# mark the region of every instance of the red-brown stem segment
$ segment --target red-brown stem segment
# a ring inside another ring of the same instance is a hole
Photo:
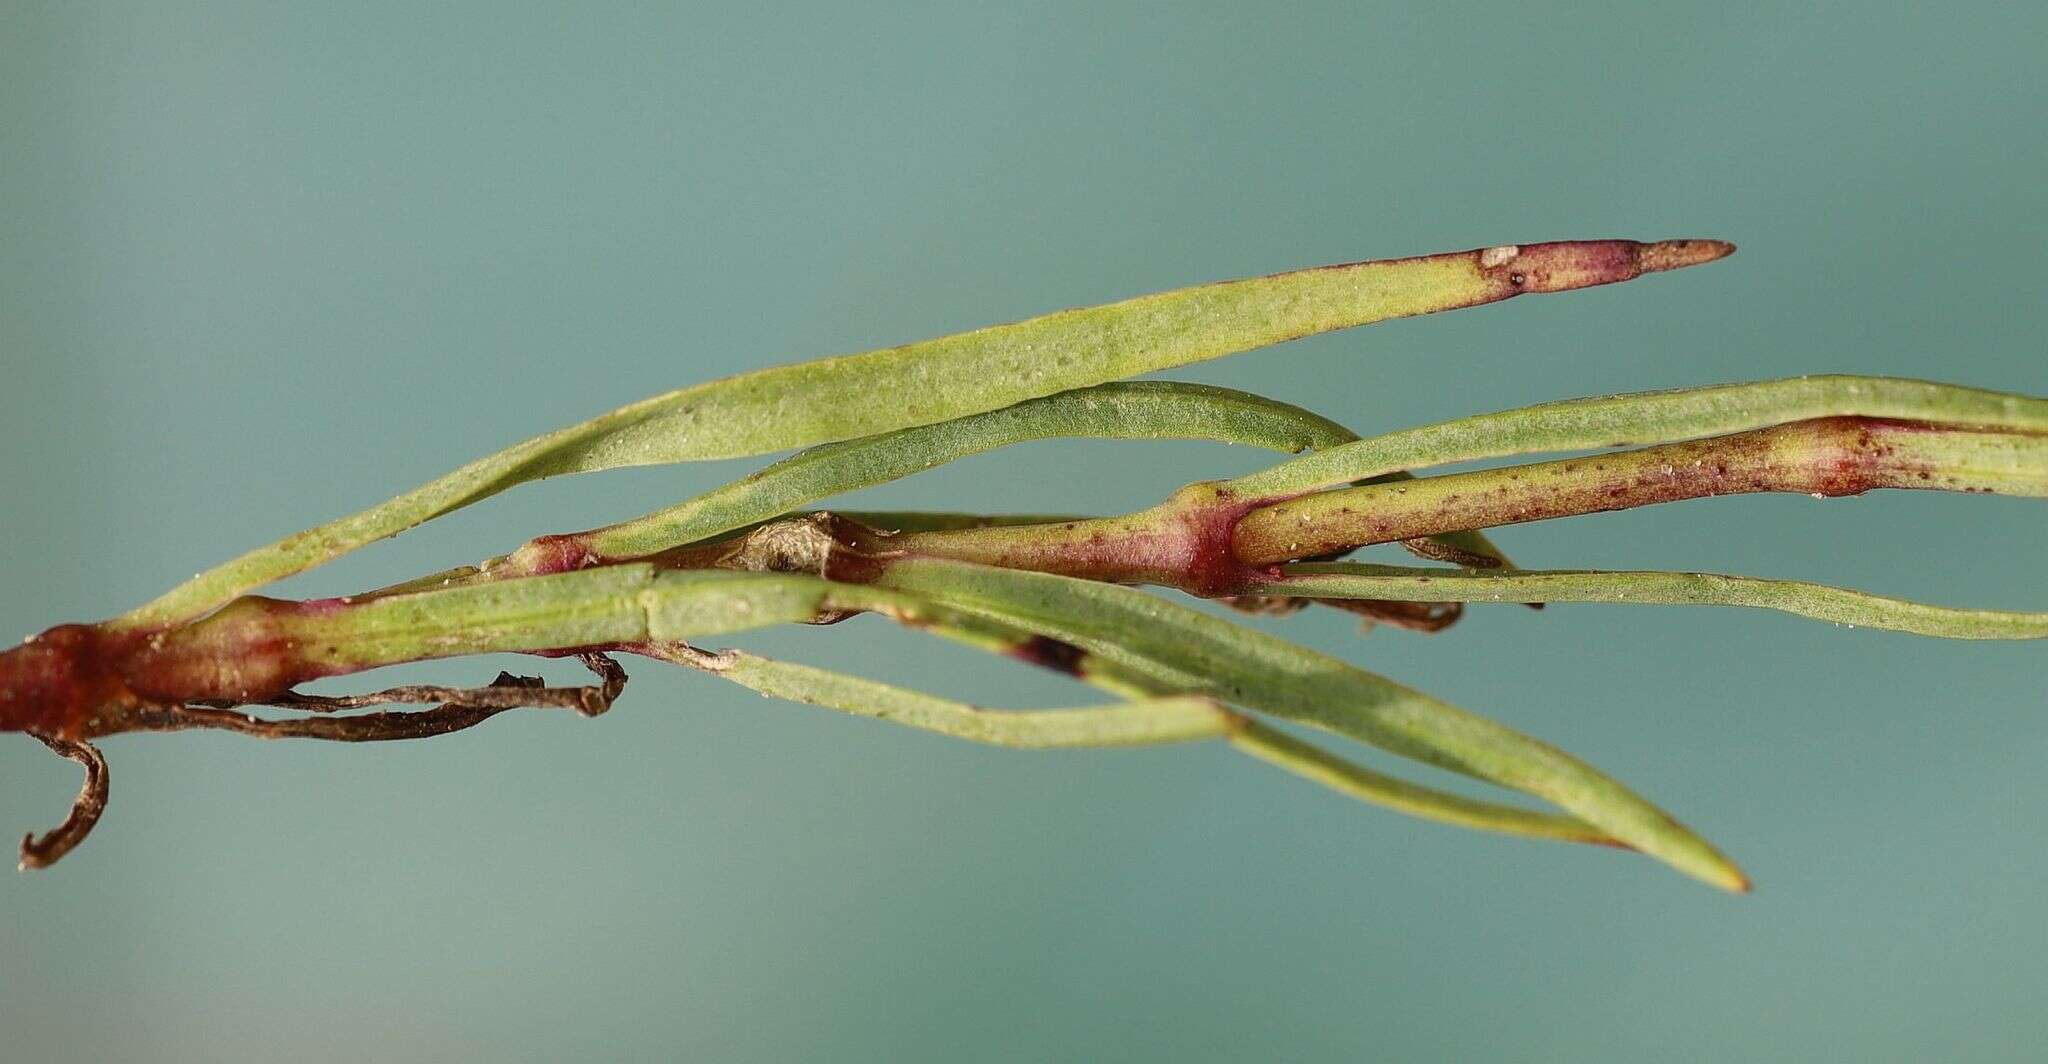
[[[1213,484],[1199,483],[1183,488],[1157,507],[1124,516],[1047,524],[908,533],[888,538],[881,546],[889,554],[943,558],[1114,583],[1168,585],[1206,598],[1234,595],[1277,572],[1269,568],[1251,569],[1231,555],[1231,531],[1248,511],[1275,500],[1238,498]]]
[[[1454,529],[1484,528],[1710,496],[1760,492],[1799,492],[1824,497],[1855,495],[1878,487],[2048,496],[2048,436],[2006,431],[1989,432],[1912,422],[1840,417],[1815,419],[1721,437],[1609,454],[1316,493],[1249,510],[1235,527],[1231,548],[1238,563],[1253,568],[1346,548],[1408,539]]]
[[[554,595],[549,578],[412,598],[294,602],[253,596],[239,599],[204,619],[158,632],[117,632],[97,626],[61,626],[0,655],[0,731],[26,731],[60,740],[77,741],[131,730],[232,724],[217,711],[244,704],[276,704],[317,711],[352,707],[353,699],[311,699],[290,693],[298,683],[392,664],[489,652],[574,653],[644,636],[645,613],[633,594],[653,577],[652,566],[614,568],[574,577],[577,594]],[[556,705],[593,715],[607,706],[619,679],[610,663],[584,656],[605,682],[595,688],[545,689],[526,682],[502,682],[479,689],[404,688],[382,693],[378,701],[422,701],[448,692],[465,711]],[[464,714],[450,710],[438,720],[418,714],[375,714],[236,730],[360,742],[399,737],[411,730],[452,731]]]

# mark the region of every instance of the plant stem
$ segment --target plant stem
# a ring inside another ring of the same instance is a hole
[[[1268,565],[1365,545],[1408,539],[1450,529],[1484,528],[1719,495],[1764,492],[1795,492],[1834,498],[1881,488],[1922,489],[2048,496],[2048,434],[1969,431],[1922,423],[1843,417],[1811,420],[1726,436],[1610,454],[1323,492],[1248,511],[1235,527],[1232,548],[1237,559],[1250,566]]]

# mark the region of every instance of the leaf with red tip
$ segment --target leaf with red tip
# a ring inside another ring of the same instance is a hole
[[[123,628],[153,628],[191,619],[236,596],[531,480],[621,467],[746,456],[867,436],[999,409],[1023,401],[1371,322],[1497,302],[1520,294],[1607,284],[1725,254],[1732,247],[1717,242],[1600,240],[1514,246],[1322,267],[1174,290],[879,350],[763,369],[659,395],[508,448],[367,510],[291,536],[216,567],[118,619]]]

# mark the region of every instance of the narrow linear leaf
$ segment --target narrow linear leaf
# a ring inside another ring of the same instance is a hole
[[[746,456],[867,436],[989,411],[1032,399],[1360,324],[1493,302],[1531,292],[1550,292],[1614,282],[1720,258],[1734,249],[1717,241],[1636,242],[1609,240],[1526,245],[1330,266],[1175,290],[894,347],[754,371],[656,396],[505,449],[370,509],[279,540],[208,571],[116,620],[120,628],[154,628],[190,619],[246,592],[525,482],[547,477],[630,466]]]
[[[965,740],[1028,749],[1153,745],[1227,736],[1235,749],[1347,796],[1430,821],[1524,837],[1620,846],[1620,842],[1578,819],[1464,797],[1375,772],[1312,745],[1226,711],[1212,698],[1161,694],[1111,706],[1049,710],[991,710],[855,676],[730,650],[707,652],[680,645],[646,647],[644,653],[705,671],[767,695],[881,720]]]
[[[890,532],[936,531],[1046,524],[1090,519],[1090,515],[1062,514],[991,514],[950,511],[867,511],[834,509],[833,513],[867,526]],[[807,516],[799,513],[792,516]]]
[[[739,480],[642,517],[582,533],[541,538],[504,562],[509,574],[543,571],[571,555],[577,565],[645,556],[776,518],[817,500],[903,478],[969,456],[1023,442],[1055,438],[1203,440],[1289,453],[1335,446],[1358,438],[1342,426],[1297,407],[1236,390],[1170,382],[1116,382],[1027,401],[994,411],[811,448]]]
[[[1223,737],[1232,727],[1231,717],[1212,699],[1196,696],[1168,696],[1139,699],[1115,705],[1043,710],[994,710],[847,674],[730,650],[709,653],[682,647],[653,647],[651,655],[696,668],[766,695],[883,721],[968,741],[1022,749],[1044,749],[1151,745]]]
[[[1239,750],[1300,777],[1356,799],[1434,821],[1472,829],[1533,838],[1616,846],[1626,845],[1578,818],[1482,801],[1427,788],[1359,766],[1294,737],[1253,721],[1245,721],[1231,733],[1230,742]]]
[[[1561,751],[1500,725],[1324,655],[1132,589],[1044,574],[928,559],[906,559],[890,563],[879,582],[944,604],[1040,630],[1186,691],[1199,693],[1342,734],[1393,753],[1542,798],[1684,873],[1725,889],[1746,890],[1747,880],[1729,861],[1689,830],[1615,781]]]
[[[1344,563],[1305,563],[1283,567],[1284,577],[1257,585],[1260,595],[1442,602],[1578,602],[1659,605],[1705,605],[1762,608],[1843,625],[1954,639],[2015,640],[2048,638],[2048,613],[1943,607],[1808,582],[1691,572],[1567,570],[1474,571]]]
[[[1359,438],[1342,426],[1300,408],[1236,390],[1171,382],[1117,382],[1028,401],[993,412],[812,448],[758,472],[649,515],[587,532],[540,537],[510,556],[484,563],[478,574],[499,577],[556,571],[646,556],[773,520],[813,501],[910,476],[962,458],[1022,442],[1054,438],[1202,440],[1290,453],[1333,447]],[[1459,530],[1441,537],[1450,549],[1506,566],[1507,560],[1481,533]],[[1411,479],[1403,472],[1378,478],[1383,482]]]

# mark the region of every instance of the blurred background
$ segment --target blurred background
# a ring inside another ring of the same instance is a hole
[[[1712,236],[1742,245],[1731,261],[1615,287],[1369,327],[1174,373],[1296,400],[1367,432],[1567,396],[1831,371],[1903,374],[2044,394],[2044,7],[1833,4],[788,6],[14,3],[0,28],[0,633],[111,615],[244,548],[365,505],[523,437],[655,392],[752,367],[893,343],[1174,286],[1329,262],[1560,238]],[[114,804],[90,843],[49,873],[0,877],[0,1035],[13,1059],[1271,1059],[2014,1059],[2042,1053],[2048,950],[2043,646],[1945,643],[1726,609],[1478,608],[1442,636],[1358,631],[1331,610],[1273,623],[1294,637],[1560,743],[1680,813],[1752,872],[1756,894],[1728,898],[1629,856],[1461,833],[1359,806],[1214,747],[1042,754],[990,751],[773,701],[647,662],[610,716],[520,713],[445,740],[356,748],[186,735],[111,739]],[[1811,578],[1958,605],[2048,605],[2038,502],[1899,493],[1852,499],[1738,498],[1506,530],[1497,539],[1525,565],[1700,568]],[[1056,443],[986,456],[847,500],[866,507],[1113,511],[1268,459],[1196,444]],[[284,585],[290,595],[348,592],[656,507],[757,465],[723,463],[572,478],[518,491]],[[1085,701],[1060,679],[863,621],[744,639],[749,648],[1005,705]],[[0,828],[51,827],[77,788],[78,771],[18,736],[0,744]],[[464,661],[402,675],[477,683],[513,661]]]

